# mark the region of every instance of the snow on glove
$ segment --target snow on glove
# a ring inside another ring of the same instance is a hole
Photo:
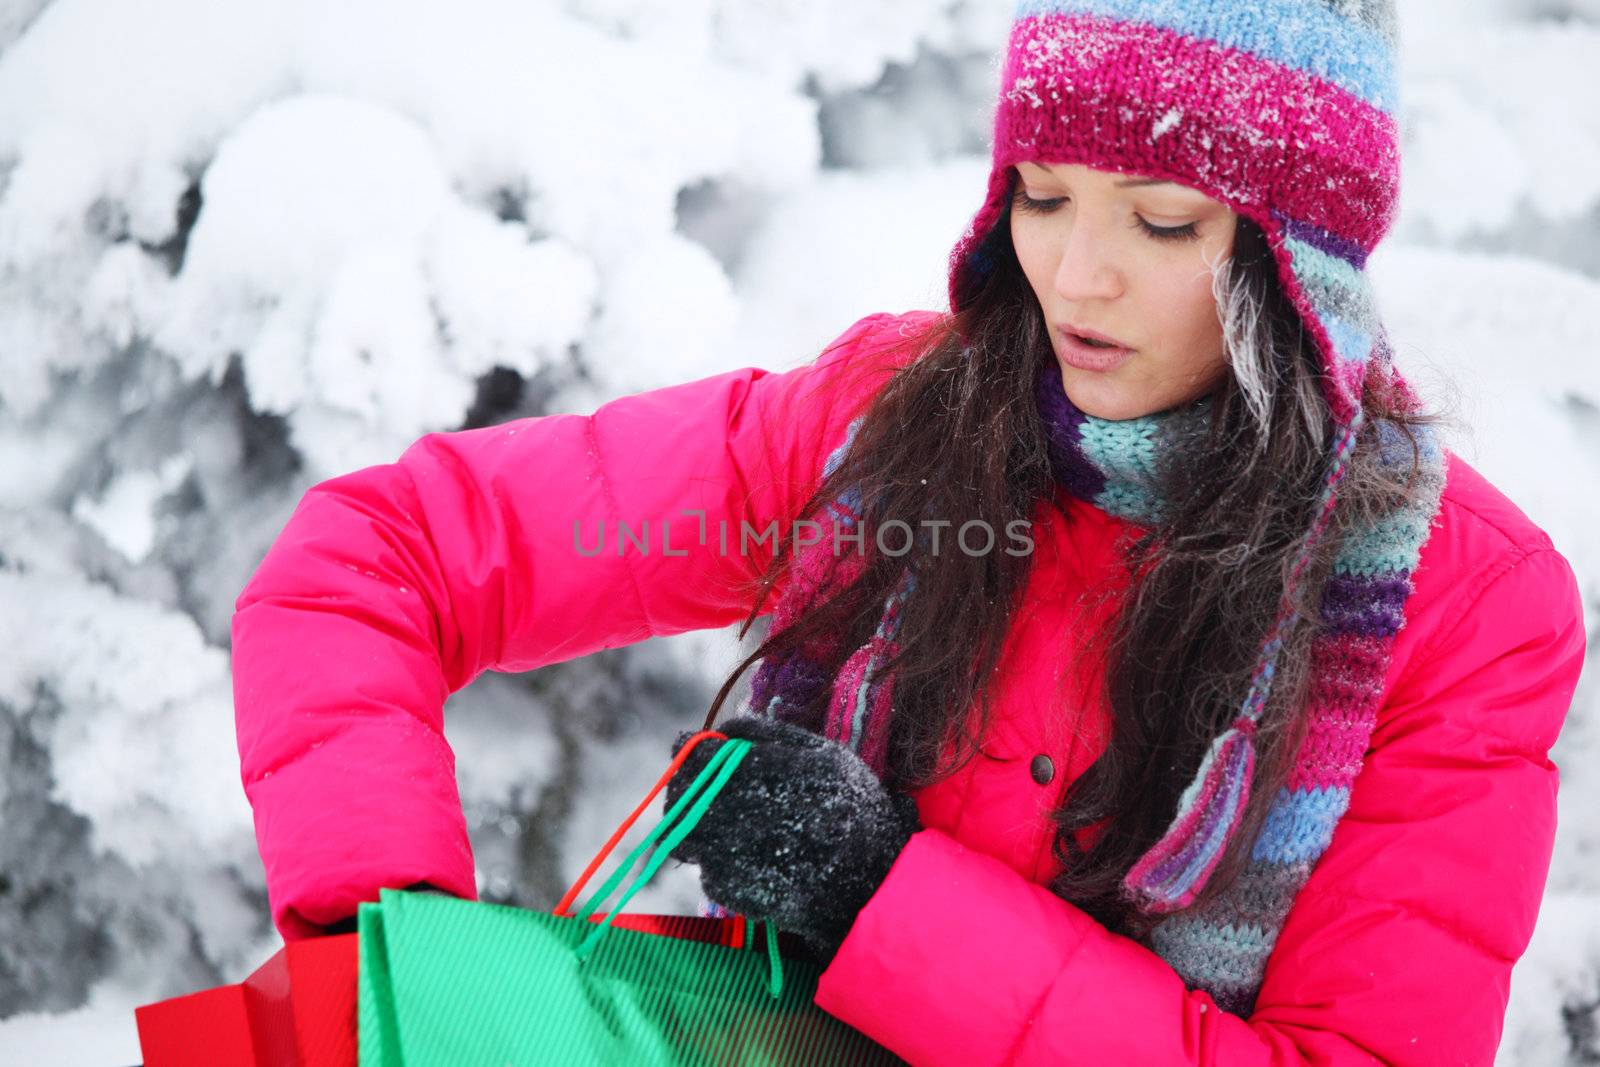
[[[795,725],[769,718],[741,713],[715,729],[729,736],[754,743],[696,826],[668,856],[701,867],[701,885],[707,897],[727,909],[800,935],[824,963],[831,960],[861,910],[879,887],[909,838],[922,827],[912,797],[890,791],[850,747]],[[700,742],[667,784],[665,806],[669,811],[724,742],[710,737]],[[674,758],[697,730],[680,733],[672,749]]]

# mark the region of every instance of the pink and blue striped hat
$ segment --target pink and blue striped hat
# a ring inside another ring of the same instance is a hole
[[[1394,370],[1365,269],[1367,258],[1390,228],[1398,203],[1397,28],[1392,0],[1023,0],[1016,9],[1001,78],[987,198],[950,256],[949,291],[952,310],[966,306],[987,274],[1010,190],[1010,169],[1020,161],[1071,163],[1169,180],[1203,191],[1261,226],[1277,258],[1281,281],[1323,354],[1326,398],[1335,421],[1346,430],[1357,420],[1364,379],[1374,367],[1405,399],[1415,398]]]

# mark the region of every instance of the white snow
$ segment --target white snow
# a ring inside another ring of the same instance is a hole
[[[132,470],[121,472],[97,500],[85,494],[75,499],[71,511],[74,518],[97,532],[132,562],[140,562],[148,556],[158,536],[155,509],[161,499],[174,490],[193,467],[193,457],[182,454],[169,456],[156,470]]]

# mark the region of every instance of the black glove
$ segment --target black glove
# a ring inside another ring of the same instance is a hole
[[[701,866],[701,885],[708,898],[734,912],[800,935],[824,965],[832,959],[858,914],[879,887],[909,838],[922,828],[913,799],[890,791],[850,747],[780,720],[742,714],[715,728],[729,737],[755,742],[695,828],[669,854],[671,858]],[[670,810],[725,741],[710,737],[700,742],[667,784],[665,807]],[[672,749],[674,758],[697,730],[680,733]]]

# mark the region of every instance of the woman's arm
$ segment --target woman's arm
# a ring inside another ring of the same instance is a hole
[[[487,670],[525,671],[653,637],[742,620],[753,602],[751,585],[773,556],[769,524],[786,524],[819,480],[824,459],[862,395],[840,373],[869,336],[907,317],[874,314],[855,323],[812,363],[782,374],[747,368],[614,400],[587,416],[554,415],[420,438],[393,464],[368,467],[310,488],[236,602],[232,628],[235,712],[244,788],[251,803],[274,921],[287,939],[321,933],[385,887],[425,882],[469,900],[475,897],[473,863],[441,712],[445,698]],[[741,544],[743,522],[755,532]]]
[[[1298,898],[1271,955],[1255,1010],[1248,1020],[1223,1012],[1204,992],[1191,992],[1161,956],[1111,932],[1004,864],[932,829],[915,834],[859,917],[820,983],[816,1003],[921,1067],[932,1065],[1119,1063],[1222,1065],[1491,1063],[1501,1034],[1511,969],[1529,942],[1544,889],[1554,838],[1558,770],[1546,757],[1570,706],[1586,648],[1578,586],[1566,560],[1551,548],[1517,549],[1463,592],[1455,622],[1444,624],[1387,702],[1346,814]]]

